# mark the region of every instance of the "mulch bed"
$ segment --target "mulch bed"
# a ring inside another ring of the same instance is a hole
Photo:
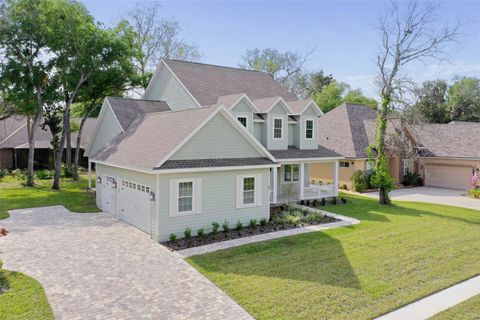
[[[316,225],[340,221],[341,220],[325,215],[321,222],[308,223],[303,223],[302,225],[284,224],[277,224],[271,221],[270,221],[264,226],[258,225],[253,228],[248,226],[244,227],[242,231],[238,231],[233,229],[226,233],[221,230],[220,229],[216,235],[210,233],[206,234],[202,237],[194,236],[188,239],[182,238],[172,242],[168,241],[160,243],[173,251],[175,251],[205,245],[223,241],[246,237],[283,230],[293,229],[312,225]]]

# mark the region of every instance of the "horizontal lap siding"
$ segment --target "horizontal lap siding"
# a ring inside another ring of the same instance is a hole
[[[122,131],[122,130],[118,122],[110,108],[104,103],[105,112],[97,132],[95,136],[94,135],[94,140],[91,148],[89,154],[93,155],[104,146],[109,142]]]
[[[183,237],[183,233],[186,227],[191,228],[194,236],[199,228],[205,228],[206,232],[210,232],[212,222],[218,222],[221,226],[226,219],[230,223],[230,228],[234,228],[237,221],[241,221],[244,225],[248,223],[250,219],[269,218],[269,204],[268,185],[269,169],[256,169],[254,170],[242,170],[210,172],[183,174],[160,175],[160,184],[158,193],[158,198],[160,202],[158,229],[158,233],[159,241],[163,241],[168,240],[170,234],[175,233],[179,237]],[[169,179],[201,178],[202,190],[201,194],[202,198],[202,206],[200,214],[178,217],[169,217]],[[236,176],[245,174],[262,174],[262,201],[261,206],[236,209]]]

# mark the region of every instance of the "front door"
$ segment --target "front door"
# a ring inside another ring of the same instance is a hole
[[[102,208],[103,211],[110,214],[114,215],[115,213],[115,190],[113,187],[115,180],[113,177],[104,175],[103,176],[102,180],[104,181],[103,186]]]

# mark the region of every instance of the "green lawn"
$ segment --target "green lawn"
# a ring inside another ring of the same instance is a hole
[[[473,297],[458,305],[448,309],[434,316],[429,320],[467,320],[480,319],[480,295],[478,295]]]
[[[400,202],[391,207],[379,206],[375,200],[358,196],[346,196],[349,204],[341,206],[329,206],[328,210],[360,219],[361,223],[355,226],[301,235],[229,249],[188,259],[191,264],[226,292],[257,319],[366,319],[373,318],[480,273],[480,211],[428,204]]]
[[[58,205],[63,205],[68,209],[74,212],[94,212],[98,211],[95,204],[95,197],[93,193],[87,193],[85,190],[88,184],[86,176],[82,175],[80,182],[73,182],[68,179],[62,179],[60,191],[51,190],[52,180],[36,180],[36,185],[33,187],[26,187],[21,184],[21,181],[11,176],[5,176],[0,182],[0,220],[9,217],[7,210],[34,207]],[[93,181],[95,181],[95,177],[92,177]]]
[[[35,280],[21,273],[5,270],[3,270],[9,285],[9,289],[0,295],[0,319],[7,320],[27,320],[34,319],[39,320],[54,319],[53,313],[49,304],[42,286]]]

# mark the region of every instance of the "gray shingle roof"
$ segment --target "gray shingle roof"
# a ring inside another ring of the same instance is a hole
[[[319,145],[318,149],[306,150],[301,150],[294,146],[289,146],[287,150],[268,150],[276,159],[295,159],[310,158],[333,157],[342,157],[341,155]]]
[[[116,97],[106,97],[106,101],[107,100],[121,125],[125,131],[133,121],[139,116],[152,113],[159,112],[172,111],[168,105],[165,101],[143,100],[139,99],[135,99]]]
[[[425,124],[414,128],[414,132],[418,138],[420,145],[426,148],[425,156],[432,157],[459,158],[471,158],[480,159],[480,147],[478,143],[478,140],[480,136],[480,123],[453,122],[448,124]]]
[[[2,120],[0,120],[0,143],[15,132],[15,130],[19,129],[21,127],[25,124],[27,120],[25,116],[17,115],[14,114]]]
[[[211,105],[216,104],[219,97],[244,93],[251,99],[258,99],[277,96],[280,96],[287,101],[298,100],[295,96],[265,73],[236,68],[211,65],[199,63],[181,61],[165,59],[164,61],[201,105]]]
[[[183,160],[168,160],[157,169],[175,169],[192,168],[215,167],[245,166],[267,165],[276,163],[267,158],[257,157],[255,158],[231,158],[209,159]]]
[[[367,158],[368,156],[364,149],[371,143],[372,135],[370,131],[372,128],[369,122],[364,120],[374,120],[376,116],[376,111],[367,106],[363,105],[345,103],[325,114],[318,119],[318,143],[322,146],[338,153],[348,158]]]

